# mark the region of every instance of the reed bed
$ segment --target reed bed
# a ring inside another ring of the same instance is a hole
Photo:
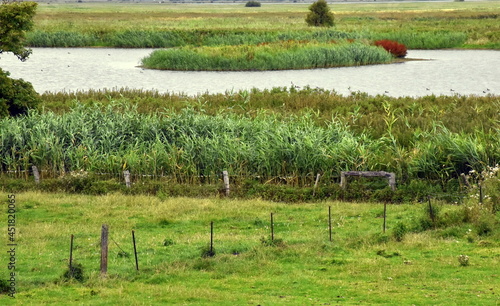
[[[53,48],[58,47],[81,47],[96,46],[99,44],[99,40],[97,36],[93,34],[88,34],[75,32],[65,31],[49,32],[36,31],[27,33],[27,44],[32,47],[49,47]]]
[[[145,30],[103,31],[98,30],[81,32],[74,30],[69,31],[61,29],[56,31],[45,31],[37,30],[27,34],[27,44],[32,47],[90,47],[94,46],[124,48],[164,48],[188,46],[206,46],[247,45],[278,42],[290,40],[328,42],[336,40],[354,39],[372,41],[382,39],[389,39],[398,41],[413,49],[431,49],[459,47],[465,43],[467,36],[464,32],[444,32],[440,31],[424,32],[399,31],[379,32],[360,31],[356,32],[348,32],[331,29],[320,29],[288,30],[280,31],[272,30],[194,29],[189,30],[179,29]]]
[[[312,111],[316,114],[311,118],[317,126],[324,126],[334,118],[346,123],[354,133],[367,133],[370,137],[377,138],[384,136],[387,132],[388,123],[391,123],[391,133],[402,146],[410,146],[414,131],[432,132],[437,125],[443,126],[451,132],[458,133],[472,134],[478,131],[489,133],[499,128],[498,109],[500,109],[500,97],[491,95],[483,96],[454,96],[393,97],[382,95],[373,96],[360,92],[354,92],[346,96],[338,94],[334,91],[310,87],[300,88],[289,86],[262,90],[258,89],[235,91],[228,91],[224,93],[207,93],[191,96],[169,93],[159,93],[154,91],[122,89],[118,90],[93,90],[82,92],[67,92],[45,93],[41,95],[44,109],[60,114],[70,111],[76,102],[88,105],[100,104],[109,105],[117,102],[134,105],[139,113],[145,114],[158,112],[164,109],[174,112],[182,112],[186,107],[210,115],[216,115],[221,113],[232,114],[253,118],[260,112],[264,112],[286,117],[295,115],[299,116]]]
[[[190,47],[168,50],[156,50],[142,60],[142,64],[145,68],[176,70],[233,70],[273,70],[319,68],[387,63],[393,59],[392,55],[382,48],[359,43],[328,43],[287,41],[272,44],[227,46],[223,47],[202,47],[196,48]]]
[[[389,33],[381,33],[366,35],[371,39],[375,40],[382,39],[386,39],[396,41],[411,49],[442,49],[462,46],[467,40],[467,34],[462,32],[416,32],[396,31]]]
[[[117,174],[124,170],[149,175],[166,175],[180,178],[200,176],[215,177],[223,170],[228,170],[234,177],[305,177],[320,173],[330,179],[338,176],[340,171],[351,170],[382,170],[394,172],[403,180],[416,179],[427,179],[440,180],[444,183],[472,170],[480,171],[488,165],[496,165],[500,160],[500,131],[498,127],[488,132],[456,133],[436,124],[434,129],[428,132],[413,129],[409,145],[403,146],[394,136],[390,124],[386,128],[386,133],[381,137],[372,137],[364,132],[355,132],[344,122],[334,119],[322,125],[315,124],[314,112],[292,116],[283,116],[260,112],[252,118],[233,114],[208,115],[190,108],[180,112],[168,111],[150,114],[141,114],[128,105],[118,105],[86,107],[81,105],[59,116],[51,112],[33,113],[24,118],[5,118],[0,121],[0,164],[2,171],[24,171],[35,165],[49,177],[68,172],[82,171]]]
[[[310,29],[298,31],[256,30],[249,30],[229,29],[225,30],[215,29],[165,29],[163,30],[139,30],[105,31],[94,30],[81,33],[75,30],[39,31],[34,31],[27,34],[27,44],[33,47],[66,47],[99,46],[123,48],[158,48],[192,46],[206,46],[229,45],[255,44],[293,40],[315,40],[325,42],[338,39],[357,39],[362,37],[356,33],[350,33],[329,29],[322,29],[318,30]]]

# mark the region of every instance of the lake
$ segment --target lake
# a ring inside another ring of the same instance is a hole
[[[167,92],[194,95],[207,92],[212,93],[221,93],[256,88],[263,89],[275,87],[306,86],[324,88],[345,95],[359,91],[374,95],[381,94],[391,96],[460,95],[500,95],[500,51],[486,50],[409,50],[407,58],[420,60],[391,64],[307,70],[232,72],[195,72],[148,70],[139,67],[141,59],[149,54],[153,49],[70,48],[33,48],[33,53],[26,62],[21,62],[11,54],[3,54],[0,59],[0,67],[10,72],[12,77],[21,78],[32,83],[37,92],[82,91],[90,89],[117,89],[121,88],[153,90],[163,93]]]

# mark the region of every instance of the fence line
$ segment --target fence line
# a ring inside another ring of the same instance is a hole
[[[221,170],[218,174],[200,175],[173,175],[132,173],[128,170],[118,173],[76,171],[70,172],[43,170],[39,170],[34,164],[30,170],[14,170],[2,171],[0,168],[0,176],[5,175],[8,177],[13,176],[17,179],[21,179],[28,180],[33,179],[36,184],[48,178],[52,179],[56,178],[73,177],[92,175],[113,178],[124,183],[127,187],[131,187],[134,183],[144,179],[161,181],[163,180],[172,181],[177,184],[190,184],[194,183],[209,184],[222,184],[222,191],[228,197],[230,193],[230,184],[235,184],[237,187],[242,181],[250,179],[259,181],[263,184],[289,185],[299,187],[313,187],[313,197],[319,185],[320,177],[324,186],[339,184],[345,187],[345,174],[357,172],[362,173],[354,176],[361,176],[369,171],[358,171],[342,172],[338,175],[331,173],[309,173],[305,175],[289,176],[269,176],[246,174],[231,174],[226,170]],[[468,195],[467,190],[477,185],[480,193],[479,198],[481,203],[484,199],[485,190],[480,181],[476,183],[467,181],[467,184],[461,185],[460,191],[453,193],[427,193],[426,195],[438,199],[454,199],[456,203],[461,203]],[[381,171],[382,175],[379,177],[392,177],[389,181],[391,189],[394,191],[395,187],[394,183],[395,179],[393,174]],[[344,174],[344,181],[342,181],[342,174]]]
[[[229,183],[233,181],[250,179],[262,181],[264,183],[271,183],[287,185],[306,186],[313,186],[317,189],[320,177],[322,181],[333,183],[338,183],[340,180],[340,175],[336,174],[324,174],[310,172],[304,175],[275,175],[269,176],[253,174],[231,174],[226,170],[222,170],[218,173],[203,175],[193,175],[155,174],[135,173],[128,170],[114,173],[104,172],[95,172],[82,170],[78,171],[70,171],[66,172],[60,171],[42,170],[33,165],[31,170],[14,170],[2,171],[0,168],[0,175],[4,175],[11,177],[28,179],[32,175],[37,183],[44,179],[49,179],[68,177],[83,177],[90,175],[114,178],[125,182],[128,188],[134,181],[145,179],[156,180],[171,180],[180,183],[193,182],[218,183],[223,181],[226,193],[229,193]]]
[[[101,276],[106,276],[107,270],[108,244],[108,239],[110,239],[118,248],[123,254],[127,254],[117,242],[111,236],[108,225],[103,224],[101,234]],[[261,244],[267,246],[276,246],[275,241],[281,241],[284,239],[276,239],[275,234],[275,213],[270,212],[270,221],[269,226],[263,227],[262,230],[266,229],[270,230],[270,241],[261,240]],[[328,230],[324,232],[324,239],[329,241],[330,243],[334,243],[332,236],[332,211],[331,206],[328,206],[327,215],[325,222],[328,226]],[[208,252],[204,252],[200,255],[203,257],[214,257],[216,254],[214,250],[214,221],[210,221],[210,239]],[[429,196],[426,202],[421,203],[422,207],[429,206],[428,215],[435,227],[435,221],[436,215],[431,202],[431,196]],[[388,208],[387,203],[384,203],[383,208],[383,225],[381,232],[386,236],[387,226],[387,214]],[[134,230],[132,230],[132,240],[135,257],[135,267],[137,271],[139,271],[136,245],[135,241]],[[70,271],[71,269],[73,242],[73,235],[71,235]]]

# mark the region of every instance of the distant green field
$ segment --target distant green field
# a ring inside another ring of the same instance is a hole
[[[259,200],[245,201],[214,198],[200,199],[113,195],[101,196],[72,195],[53,193],[15,193],[16,243],[16,304],[101,305],[147,305],[170,304],[195,305],[257,305],[416,304],[494,305],[500,302],[498,268],[500,264],[500,230],[497,217],[479,211],[473,200],[463,206],[445,205],[433,201],[434,219],[430,218],[426,204],[387,205],[386,233],[382,232],[384,204],[324,202],[313,204],[280,204]],[[100,236],[103,223],[109,225],[110,239],[107,277],[100,277]],[[70,235],[74,235],[73,260],[83,268],[83,281],[67,281],[63,276],[69,267]],[[6,230],[2,238],[3,250],[0,259],[5,263],[0,270],[2,280],[9,278]],[[214,223],[213,257],[201,256],[210,246],[210,222]],[[139,272],[136,271],[131,233],[134,229],[138,254]],[[7,206],[10,193],[0,192],[1,204]],[[15,300],[0,294],[0,303],[7,304]],[[329,207],[331,207],[332,241],[329,240]],[[273,217],[274,240],[271,239],[270,213]],[[8,217],[4,214],[4,225]]]
[[[305,16],[308,11],[308,4],[265,4],[256,8],[247,8],[242,4],[178,4],[90,3],[52,4],[40,3],[35,20],[35,30],[29,36],[30,44],[38,46],[79,46],[106,45],[131,31],[149,33],[191,33],[221,31],[229,33],[242,32],[255,34],[271,31],[277,32],[312,31],[305,23]],[[460,43],[459,47],[499,49],[500,31],[498,19],[500,8],[497,1],[473,2],[461,2],[376,3],[334,3],[329,6],[335,15],[335,30],[360,35],[364,37],[383,37],[408,36],[414,34],[440,35],[444,33],[455,34],[461,33],[467,39]],[[147,47],[147,42],[140,42],[137,46]]]

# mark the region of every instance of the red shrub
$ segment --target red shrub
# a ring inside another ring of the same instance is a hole
[[[375,41],[375,45],[378,46],[382,47],[393,55],[393,56],[401,58],[405,57],[407,54],[407,50],[406,46],[395,41],[387,40],[377,40],[379,41]]]

